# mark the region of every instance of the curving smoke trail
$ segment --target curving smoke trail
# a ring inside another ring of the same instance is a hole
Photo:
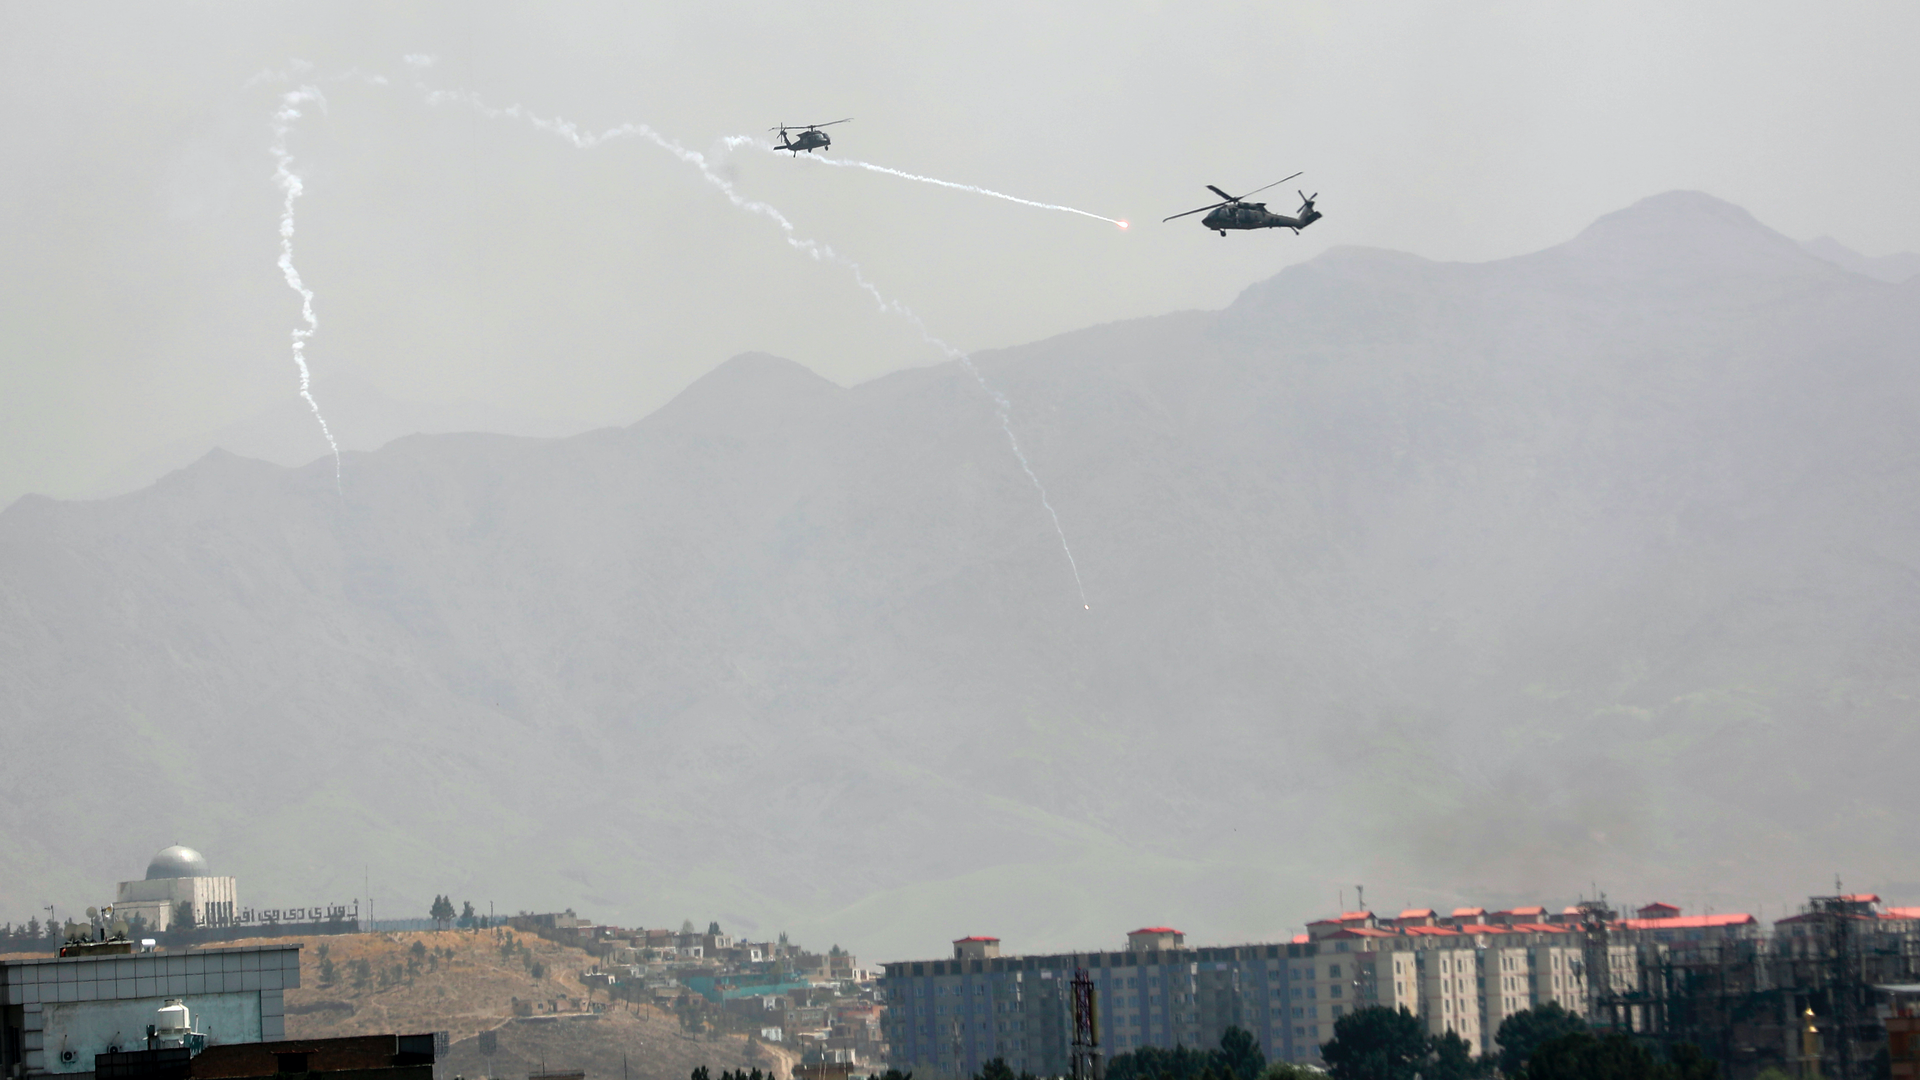
[[[944,180],[912,173],[854,159],[841,158],[835,159],[808,153],[803,158],[820,165],[842,168],[856,168],[920,182],[992,197],[1035,208],[1065,212],[1111,223],[1122,229],[1129,229],[1129,223],[1121,219],[1115,219],[1073,207],[1030,200],[978,186]],[[782,149],[763,139],[731,135],[724,140],[730,150],[744,145],[778,154]]]
[[[568,120],[542,118],[516,104],[505,109],[488,105],[472,92],[433,90],[423,87],[429,104],[462,103],[487,118],[519,121],[564,140],[579,149],[588,150],[616,140],[634,138],[656,145],[701,171],[703,178],[738,208],[769,219],[779,227],[787,244],[820,262],[841,266],[849,271],[858,285],[873,298],[881,310],[910,320],[925,341],[960,363],[995,403],[995,413],[1017,461],[1033,485],[1055,529],[1084,607],[1090,609],[1083,582],[1057,511],[1053,507],[1044,486],[1021,447],[1011,422],[1012,402],[983,376],[968,354],[933,335],[919,317],[907,306],[886,296],[866,278],[859,264],[822,242],[798,236],[796,226],[773,205],[740,194],[731,180],[715,171],[708,158],[643,124],[628,123],[598,131],[584,131]],[[407,61],[417,69],[430,65],[430,58],[409,56]],[[1028,204],[1100,217],[1070,208],[1032,203]],[[981,189],[967,188],[1019,202],[1027,202]],[[950,187],[966,187],[932,180]]]
[[[309,84],[283,94],[280,106],[273,116],[271,154],[276,163],[275,181],[284,194],[280,224],[281,249],[278,264],[289,287],[300,295],[304,327],[297,327],[291,332],[293,357],[299,372],[299,392],[310,408],[331,450],[335,462],[337,491],[342,489],[341,451],[311,390],[311,375],[303,350],[317,330],[313,292],[304,283],[293,261],[293,239],[295,231],[294,204],[303,191],[303,181],[293,170],[288,141],[294,122],[302,116],[301,107],[311,103],[325,109],[325,99],[317,87]]]
[[[693,167],[736,208],[766,218],[779,227],[786,244],[819,262],[837,265],[849,271],[857,285],[875,301],[879,309],[909,320],[926,342],[960,363],[995,404],[995,413],[1018,463],[1036,490],[1056,532],[1084,608],[1090,609],[1081,576],[1058,514],[1013,430],[1011,401],[985,378],[968,354],[933,335],[911,308],[884,295],[865,275],[859,264],[820,241],[801,237],[792,221],[771,204],[742,195],[731,180],[717,172],[707,157],[643,124],[628,123],[595,132],[559,118],[543,118],[517,104],[504,108],[489,106],[475,93],[432,89],[416,78],[415,83],[430,105],[458,103],[489,119],[519,121],[586,151],[621,139],[637,139],[655,145]],[[286,142],[302,105],[313,103],[325,108],[325,99],[311,82],[284,94],[274,118],[272,154],[277,164],[275,180],[285,193],[281,224],[282,252],[279,264],[290,287],[301,295],[305,328],[293,331],[294,358],[301,374],[301,396],[309,403],[335,455],[337,486],[340,481],[340,452],[310,390],[310,378],[303,347],[317,329],[312,291],[305,286],[292,262],[293,204],[304,188],[293,170]],[[1126,227],[1126,223],[1066,207],[1032,202],[990,191],[862,164],[868,168],[1031,205],[1095,217]],[[287,72],[261,72],[248,85],[266,81],[286,82],[312,69],[298,61]],[[391,85],[384,77],[351,71],[337,78],[383,86]],[[403,58],[416,73],[433,65],[433,57],[413,53]],[[729,148],[748,140],[727,139]]]

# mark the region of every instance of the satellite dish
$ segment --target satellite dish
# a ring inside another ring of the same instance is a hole
[[[85,912],[90,919],[97,919],[99,915],[98,909],[94,907],[88,907]]]

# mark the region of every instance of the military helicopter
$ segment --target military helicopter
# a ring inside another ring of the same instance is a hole
[[[1167,221],[1205,211],[1211,211],[1200,223],[1226,237],[1227,231],[1285,227],[1298,231],[1324,216],[1313,207],[1317,192],[1311,197],[1301,193],[1302,204],[1295,217],[1267,211],[1265,203],[1247,203],[1242,201],[1249,196],[1302,175],[1297,173],[1241,196],[1232,196],[1214,185],[1205,185],[1224,201],[1162,219]]]
[[[788,134],[788,126],[783,124],[774,129],[779,132],[780,146],[775,149],[785,149],[797,153],[804,150],[810,152],[816,148],[825,150],[831,146],[831,139],[828,134],[818,129],[840,123],[849,122],[852,117],[820,124],[794,125],[802,130],[790,140]]]

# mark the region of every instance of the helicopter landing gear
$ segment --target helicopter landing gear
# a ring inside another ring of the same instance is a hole
[[[1219,230],[1219,235],[1223,238],[1227,237],[1227,232],[1224,230]]]

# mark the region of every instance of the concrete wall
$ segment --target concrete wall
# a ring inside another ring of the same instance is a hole
[[[117,1043],[124,1049],[143,1047],[146,1027],[169,996],[183,998],[213,1042],[254,1042],[284,1038],[283,990],[299,986],[298,946],[265,946],[169,953],[64,958],[0,963],[0,1014],[11,1031],[0,1046],[17,1046],[27,1074],[91,1072],[92,1056]],[[61,1049],[73,1050],[74,1061],[60,1061]]]
[[[56,1074],[93,1072],[95,1055],[116,1048],[123,1050],[145,1049],[145,1028],[157,1021],[158,1011],[168,998],[155,998],[46,1004],[42,1013],[43,1072]],[[265,1041],[262,1011],[262,992],[184,995],[194,1029],[207,1034],[209,1046],[218,1043],[253,1043]]]

